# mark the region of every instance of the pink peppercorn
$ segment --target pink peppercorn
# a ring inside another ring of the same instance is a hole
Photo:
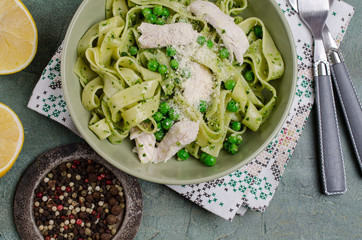
[[[99,176],[97,178],[98,181],[102,180],[102,178],[103,177]]]
[[[42,198],[43,194],[42,192],[38,192],[36,195],[38,198]]]
[[[63,209],[63,205],[58,205],[57,207],[58,211],[62,211]]]
[[[77,225],[81,225],[82,224],[82,220],[81,219],[77,219],[76,222]]]
[[[57,195],[54,196],[55,199],[59,199],[59,196]]]
[[[103,173],[99,176],[103,179],[105,178],[105,174]]]
[[[68,192],[68,193],[72,191],[72,189],[70,187],[66,187],[66,192]]]
[[[111,180],[107,180],[106,183],[107,185],[111,185],[112,183],[112,181]]]

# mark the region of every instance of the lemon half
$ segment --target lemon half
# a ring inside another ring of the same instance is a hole
[[[1,0],[0,3],[0,75],[11,74],[21,71],[29,65],[33,59],[37,50],[38,36],[35,23],[30,13],[20,0]]]
[[[13,165],[22,149],[24,138],[24,132],[22,124],[15,112],[13,111],[7,106],[1,103],[0,104],[0,178],[6,174],[10,169]]]

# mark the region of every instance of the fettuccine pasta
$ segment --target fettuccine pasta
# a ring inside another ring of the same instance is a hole
[[[277,92],[270,82],[281,77],[284,71],[283,59],[275,45],[271,36],[261,20],[255,17],[244,19],[240,16],[247,6],[246,0],[220,0],[215,3],[201,1],[177,0],[106,0],[106,18],[89,29],[79,41],[77,52],[79,57],[74,68],[83,89],[81,96],[82,105],[91,113],[89,128],[102,140],[107,139],[113,144],[119,144],[128,136],[136,142],[136,151],[142,163],[153,162],[165,162],[176,153],[179,160],[186,160],[189,154],[200,159],[206,166],[213,166],[222,148],[231,154],[235,154],[241,146],[243,132],[248,130],[257,131],[267,119],[277,101]]]

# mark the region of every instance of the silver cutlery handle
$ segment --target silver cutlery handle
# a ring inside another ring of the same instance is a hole
[[[355,90],[347,69],[342,55],[340,51],[336,49],[328,51],[329,60],[330,60],[333,78],[338,94],[342,107],[345,119],[347,123],[348,129],[360,168],[362,171],[362,107]]]
[[[317,75],[314,79],[315,84],[317,113],[318,115],[320,150],[321,167],[325,194],[329,195],[342,194],[346,192],[346,183],[344,165],[339,136],[337,119],[333,94],[331,77],[328,75]]]

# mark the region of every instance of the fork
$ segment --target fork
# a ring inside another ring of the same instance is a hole
[[[331,195],[342,194],[347,191],[343,157],[341,149],[337,119],[329,65],[323,44],[322,33],[329,11],[329,0],[302,0],[298,2],[299,14],[302,20],[312,33],[314,40],[314,64],[313,62],[316,102],[318,119],[320,154],[321,166],[324,190],[324,194]]]
[[[322,34],[325,48],[329,61],[332,72],[332,79],[339,98],[345,120],[359,166],[362,171],[362,106],[352,82],[343,58],[343,56],[329,30],[327,25],[325,25]],[[298,12],[297,0],[289,0],[290,4],[295,11]],[[335,0],[328,0],[331,6]]]

